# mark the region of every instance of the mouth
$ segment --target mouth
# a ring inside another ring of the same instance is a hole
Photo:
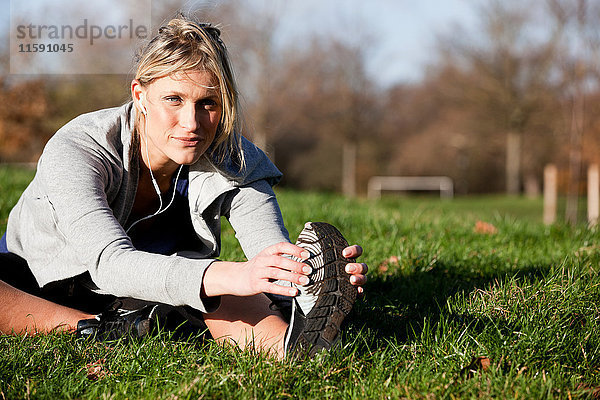
[[[202,138],[198,137],[172,137],[174,140],[187,147],[192,147],[197,146],[201,141],[202,143]]]

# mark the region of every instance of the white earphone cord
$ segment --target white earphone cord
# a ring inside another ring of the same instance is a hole
[[[144,125],[145,147],[148,164],[152,182],[159,199],[159,207],[157,211],[153,214],[142,218],[136,221],[131,225],[129,227],[126,232],[127,233],[136,225],[140,222],[144,221],[160,214],[169,208],[173,202],[175,196],[177,183],[182,169],[183,165],[179,167],[173,187],[173,193],[170,201],[164,209],[162,208],[163,204],[160,188],[153,174],[149,153],[148,147],[147,124],[146,113],[142,113],[144,114]]]

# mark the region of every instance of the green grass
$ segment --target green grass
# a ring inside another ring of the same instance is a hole
[[[0,232],[5,232],[8,215],[10,211],[19,198],[22,192],[34,176],[35,171],[30,169],[12,167],[0,165]]]
[[[276,362],[256,353],[236,351],[199,338],[177,340],[164,333],[138,342],[90,343],[77,341],[66,334],[35,337],[0,337],[0,398],[412,398],[420,399],[491,398],[543,399],[548,398],[588,398],[600,389],[600,231],[582,226],[555,225],[548,228],[541,223],[542,201],[492,196],[441,201],[435,198],[387,197],[380,201],[350,200],[334,195],[279,190],[278,197],[293,240],[306,220],[325,220],[337,225],[351,242],[360,243],[366,249],[362,259],[370,268],[366,299],[357,303],[343,337],[345,345],[338,352],[306,362]],[[0,216],[2,224],[31,174],[0,168]],[[243,255],[229,225],[224,224],[223,259],[242,260]],[[479,220],[493,225],[498,231],[492,234],[479,233],[474,229]]]

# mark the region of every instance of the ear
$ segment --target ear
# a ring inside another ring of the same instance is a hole
[[[131,83],[131,95],[136,107],[142,114],[146,115],[146,108],[144,98],[145,100],[146,90],[140,83],[137,79],[133,79]]]

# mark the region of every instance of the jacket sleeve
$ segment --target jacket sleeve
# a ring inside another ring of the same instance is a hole
[[[272,187],[266,180],[259,180],[237,188],[230,192],[224,204],[223,214],[227,217],[248,260],[252,258],[266,247],[284,241],[289,242],[289,236],[283,222],[283,218]]]
[[[203,312],[214,311],[215,301],[205,302],[200,296],[201,285],[205,271],[214,260],[196,260],[175,256],[166,256],[137,251],[114,214],[107,199],[106,190],[121,184],[110,180],[122,179],[123,173],[119,160],[114,160],[114,155],[100,146],[94,145],[88,137],[77,139],[58,138],[49,142],[38,167],[38,174],[53,211],[56,228],[63,238],[65,251],[73,254],[76,261],[84,265],[89,272],[95,284],[103,291],[118,296],[129,297],[175,305],[189,305]]]

